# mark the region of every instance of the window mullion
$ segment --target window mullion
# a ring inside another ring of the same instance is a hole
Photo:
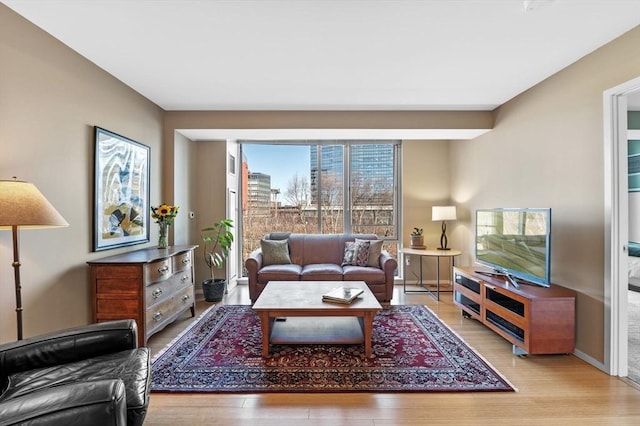
[[[318,144],[314,147],[317,151],[317,170],[316,199],[317,221],[318,221],[317,228],[318,233],[321,234],[323,233],[323,225],[322,202],[322,198],[323,190],[322,185],[323,181],[322,176],[323,176],[322,169],[322,152],[321,145]]]
[[[343,228],[345,233],[352,233],[353,229],[352,222],[351,193],[351,182],[350,178],[351,174],[351,144],[344,144],[343,153],[343,210],[344,214],[343,217]]]

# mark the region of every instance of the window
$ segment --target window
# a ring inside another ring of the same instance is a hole
[[[628,140],[628,192],[640,192],[640,140]]]
[[[361,233],[374,234],[386,240],[385,247],[392,255],[397,256],[398,222],[398,171],[400,141],[359,141],[241,141],[243,167],[242,186],[242,232],[243,260],[259,245],[260,237],[269,232],[320,233]]]

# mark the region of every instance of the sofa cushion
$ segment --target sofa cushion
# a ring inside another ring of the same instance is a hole
[[[370,245],[369,241],[361,240],[354,242],[346,242],[345,246],[343,259],[342,266],[349,265],[363,266],[367,266],[368,261],[369,257],[369,249]]]
[[[286,264],[291,264],[291,260],[289,255],[288,240],[268,240],[262,239],[260,243],[263,257],[263,265]]]
[[[356,237],[366,240],[371,239],[375,239],[376,235],[356,234],[291,234],[289,240],[290,255],[292,263],[303,265],[311,264],[332,263],[339,265],[342,264],[345,242],[350,241],[354,241]]]
[[[305,265],[302,269],[301,275],[301,279],[306,281],[317,280],[321,280],[325,281],[329,280],[342,281],[343,269],[340,265],[332,264],[311,264],[309,265]]]
[[[368,284],[381,284],[386,282],[386,278],[385,273],[382,269],[378,268],[355,266],[343,266],[343,280],[348,281],[364,281]]]
[[[364,242],[369,242],[369,254],[367,264],[366,266],[375,267],[380,267],[379,263],[379,259],[382,251],[382,246],[385,240],[364,240],[356,238],[355,243]],[[363,266],[362,264],[357,266]]]
[[[269,265],[262,268],[258,271],[258,281],[261,283],[266,283],[270,281],[280,281],[299,280],[302,268],[300,265],[290,264],[277,264],[275,265]]]

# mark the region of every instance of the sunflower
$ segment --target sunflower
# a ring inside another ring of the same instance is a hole
[[[156,219],[156,223],[163,224],[167,224],[172,225],[175,217],[177,216],[179,208],[178,206],[171,206],[164,203],[157,207],[151,207],[152,214],[152,218]]]

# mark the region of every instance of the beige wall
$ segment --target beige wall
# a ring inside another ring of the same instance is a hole
[[[424,228],[425,245],[430,248],[434,248],[439,245],[441,231],[439,222],[435,223],[431,219],[431,206],[436,205],[448,205],[450,198],[449,141],[430,141],[402,141],[402,175],[403,212],[402,223],[404,228],[401,240],[406,247],[410,245],[410,233],[414,227]]]
[[[169,198],[171,202],[180,207],[179,213],[171,230],[172,234],[171,244],[186,245],[199,244],[197,238],[197,222],[195,216],[192,220],[188,215],[192,211],[195,215],[195,202],[198,198],[198,167],[190,166],[196,163],[198,157],[195,143],[177,132],[175,132],[174,139],[174,149],[173,162],[169,167],[172,171],[174,177],[172,182],[169,182],[173,190],[173,196]]]
[[[452,201],[450,197],[450,162],[450,141],[422,140],[407,140],[402,142],[402,234],[400,239],[405,247],[410,247],[410,234],[414,227],[423,228],[425,245],[430,249],[434,249],[440,246],[441,222],[433,222],[431,218],[431,208],[435,205],[450,205]],[[466,243],[458,237],[457,222],[452,221],[447,223],[447,234],[449,247],[457,248]],[[434,281],[436,277],[436,259],[423,258],[423,279],[427,281]],[[407,283],[415,283],[419,276],[419,258],[410,258],[410,265],[406,267]],[[449,280],[448,263],[444,258],[441,262],[441,279]],[[465,253],[456,259],[456,264],[468,264],[469,258]]]
[[[579,293],[577,304],[577,349],[600,362],[604,361],[604,199],[603,91],[640,75],[640,56],[636,54],[640,45],[640,26],[591,54],[497,109],[494,130],[472,141],[459,141],[452,144],[452,198],[469,213],[480,207],[552,207],[552,281],[575,290]],[[473,238],[468,238],[465,249],[471,253]],[[470,229],[473,221],[470,217],[465,225]]]
[[[494,121],[493,112],[487,111],[301,111],[167,111],[165,127],[169,132],[175,129],[492,129]],[[173,137],[168,132],[167,137]]]
[[[201,281],[210,278],[211,272],[204,262],[202,246],[200,242],[200,230],[210,226],[226,217],[226,154],[227,150],[225,141],[200,141],[196,143],[197,158],[195,164],[197,171],[197,179],[198,197],[195,203],[196,219],[196,233],[193,238],[200,246],[196,252],[198,257],[195,264],[196,284],[199,291]],[[225,276],[224,270],[213,269],[217,279]]]
[[[20,233],[21,274],[25,337],[48,331],[91,322],[92,310],[90,302],[89,278],[85,261],[133,249],[132,247],[92,254],[93,210],[93,125],[97,125],[128,137],[151,147],[151,203],[158,203],[161,194],[159,154],[161,150],[162,122],[161,109],[91,63],[0,4],[0,179],[7,179],[13,176],[34,183],[71,225],[67,229],[29,230]],[[16,324],[11,232],[0,230],[0,342],[16,340]],[[157,230],[152,228],[152,241],[157,240]]]

